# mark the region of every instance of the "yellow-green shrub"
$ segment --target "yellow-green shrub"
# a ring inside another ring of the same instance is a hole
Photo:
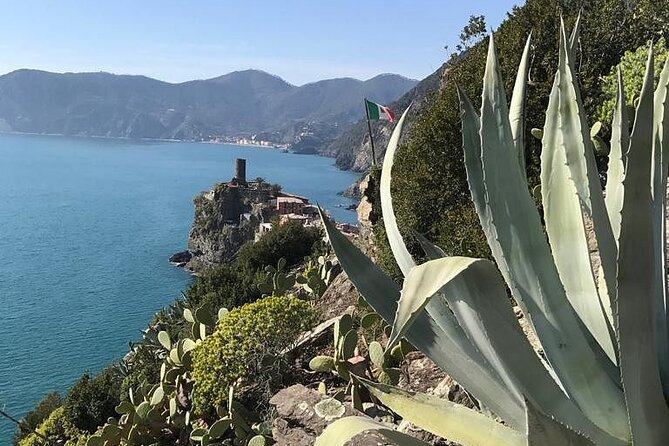
[[[41,434],[49,440],[48,442],[34,433],[32,433],[20,441],[19,446],[45,446],[55,444],[62,444],[65,446],[85,446],[88,435],[77,428],[65,417],[63,407],[59,407],[52,412],[37,429],[37,432]]]
[[[265,298],[233,310],[220,320],[216,331],[202,342],[193,352],[193,371],[192,376],[195,381],[193,401],[196,413],[204,413],[223,403],[227,399],[229,386],[240,379],[250,382],[261,372],[263,359],[279,354],[287,347],[296,340],[299,334],[311,328],[315,322],[314,312],[309,303],[293,297],[278,296]]]

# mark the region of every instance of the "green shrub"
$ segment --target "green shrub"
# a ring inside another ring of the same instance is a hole
[[[264,359],[278,354],[293,342],[299,334],[311,328],[315,322],[314,311],[307,302],[291,297],[268,297],[232,310],[221,319],[214,334],[203,341],[193,352],[193,378],[195,382],[193,399],[195,412],[203,414],[222,404],[227,399],[229,386],[241,379],[249,384],[262,373],[262,363]]]
[[[610,127],[616,100],[617,86],[617,69],[620,68],[623,76],[626,100],[628,106],[632,107],[634,99],[639,96],[644,78],[645,68],[648,52],[648,45],[644,44],[635,50],[626,52],[618,65],[613,68],[608,75],[604,76],[602,83],[602,104],[598,107],[595,118]],[[654,68],[656,73],[660,72],[669,53],[663,37],[654,44],[655,59]],[[658,79],[655,79],[655,84],[657,84]]]
[[[80,430],[93,433],[111,417],[116,416],[115,407],[120,403],[120,390],[122,383],[122,378],[114,367],[109,367],[93,377],[86,373],[70,388],[63,404],[63,412],[66,419]]]
[[[315,247],[322,238],[322,232],[316,228],[306,228],[296,222],[288,222],[281,225],[274,224],[273,229],[266,234],[256,243],[248,243],[241,248],[235,263],[237,267],[252,276],[257,272],[262,270],[266,265],[276,265],[280,258],[286,258],[288,268],[298,263],[311,254]]]
[[[325,249],[321,231],[315,228],[305,228],[297,222],[289,222],[282,225],[276,225],[256,243],[247,243],[241,248],[237,258],[232,264],[225,264],[217,266],[205,272],[194,281],[185,294],[185,303],[188,308],[197,308],[203,305],[208,305],[212,308],[219,308],[224,307],[230,309],[252,302],[261,297],[261,293],[256,284],[264,279],[264,268],[269,265],[276,265],[280,258],[286,258],[288,268],[300,262],[307,256],[318,256]]]
[[[65,414],[63,407],[59,407],[52,412],[41,424],[36,431],[48,439],[48,442],[33,432],[19,442],[19,446],[51,446],[57,444],[67,446],[84,446],[87,440],[88,434],[78,429],[68,418]]]
[[[22,420],[22,425],[26,429],[17,429],[12,442],[13,445],[17,446],[21,440],[30,434],[30,431],[37,429],[44,420],[56,409],[62,406],[62,400],[60,396],[57,392],[52,392],[43,397],[37,404]]]
[[[233,308],[258,299],[262,295],[254,283],[254,276],[231,265],[225,264],[210,269],[197,278],[188,289],[185,294],[185,300],[187,308],[198,308],[203,305],[208,305],[212,308]]]
[[[124,360],[127,371],[126,375],[123,379],[119,392],[122,399],[128,399],[128,393],[129,389],[138,389],[145,382],[154,383],[159,381],[160,377],[160,368],[163,362],[156,350],[142,341],[134,346],[133,351]]]

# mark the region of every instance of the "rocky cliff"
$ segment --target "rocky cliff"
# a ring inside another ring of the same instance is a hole
[[[171,257],[170,261],[196,273],[221,263],[229,262],[235,258],[238,251],[246,242],[253,240],[256,230],[263,221],[269,221],[271,209],[268,203],[271,197],[271,188],[255,185],[244,187],[233,186],[227,183],[222,183],[215,186],[212,190],[201,193],[194,200],[194,221],[189,234],[188,249]]]

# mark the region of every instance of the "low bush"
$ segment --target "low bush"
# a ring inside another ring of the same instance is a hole
[[[116,416],[115,408],[120,402],[120,390],[122,383],[122,378],[114,367],[108,367],[95,376],[85,374],[70,388],[63,404],[63,413],[67,420],[82,431],[93,433],[111,417]]]
[[[316,228],[306,228],[296,222],[289,222],[279,225],[275,223],[272,230],[267,233],[257,242],[244,245],[240,250],[236,262],[237,267],[252,276],[268,265],[276,265],[280,258],[286,258],[288,268],[298,263],[311,254],[315,247],[319,246],[322,239],[322,232]]]
[[[617,72],[619,67],[622,72],[626,96],[627,106],[634,107],[634,99],[638,97],[641,91],[648,53],[648,45],[644,44],[633,51],[626,51],[619,64],[613,67],[609,73],[602,78],[602,94],[601,98],[602,102],[595,114],[595,118],[600,121],[608,127],[611,125],[613,114],[615,108],[617,88]],[[656,73],[660,73],[669,52],[664,38],[660,38],[654,45],[655,58],[654,69]],[[656,86],[658,81],[656,78],[655,82]]]
[[[197,308],[203,305],[208,305],[212,308],[233,308],[258,299],[261,295],[254,281],[254,275],[250,275],[231,265],[223,264],[207,271],[197,278],[185,293],[185,303],[188,308]]]
[[[281,225],[277,224],[256,243],[248,243],[241,248],[236,260],[231,264],[219,265],[205,272],[194,281],[185,294],[186,307],[193,308],[208,305],[212,308],[226,308],[231,309],[257,300],[262,295],[256,284],[264,279],[264,268],[269,265],[276,265],[280,258],[286,259],[288,267],[292,267],[308,256],[317,258],[326,249],[322,239],[322,232],[315,228],[306,228],[296,222],[289,222]]]
[[[22,423],[23,429],[17,430],[14,436],[12,443],[15,446],[19,445],[21,440],[30,434],[30,431],[37,429],[51,413],[62,405],[62,400],[60,396],[57,392],[52,392],[43,397],[31,411],[23,418]]]
[[[294,342],[299,334],[311,328],[315,322],[315,314],[309,303],[293,297],[265,297],[264,298],[233,310],[220,320],[217,328],[213,335],[205,339],[193,352],[193,377],[195,384],[193,397],[194,411],[200,414],[206,413],[227,400],[229,387],[241,379],[247,383],[258,382],[266,360],[280,353]]]
[[[52,412],[41,424],[36,431],[48,440],[46,440],[33,432],[19,442],[19,446],[50,446],[56,444],[66,446],[85,446],[88,436],[88,434],[78,429],[68,418],[63,407],[59,407]]]

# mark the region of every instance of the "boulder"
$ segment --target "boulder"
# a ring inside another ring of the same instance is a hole
[[[184,251],[178,252],[169,257],[169,262],[174,263],[180,265],[182,265],[190,261],[192,257],[192,254],[188,250]]]
[[[317,438],[330,423],[343,417],[362,414],[346,403],[341,403],[301,384],[297,384],[280,391],[270,399],[270,403],[275,409],[277,416],[273,423],[272,434],[277,446],[312,446]],[[377,435],[370,433],[364,433],[355,437],[347,443],[347,446],[382,446],[391,445]]]

